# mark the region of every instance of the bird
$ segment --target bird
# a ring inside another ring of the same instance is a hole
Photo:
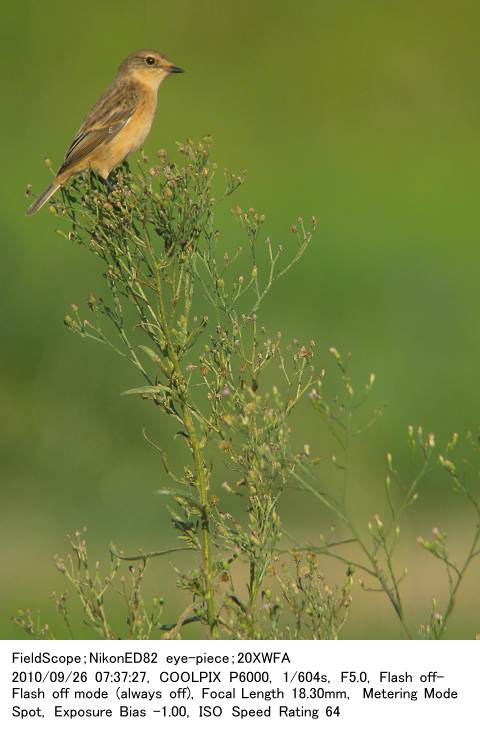
[[[160,84],[171,74],[183,73],[183,69],[173,64],[160,52],[153,50],[140,50],[129,54],[119,67],[115,79],[89,112],[69,147],[62,163],[52,182],[38,198],[28,208],[27,215],[33,215],[50,199],[53,194],[73,176],[85,170],[91,170],[106,180],[113,169],[117,166],[131,153],[141,147],[149,133],[153,122],[157,103],[157,94]]]

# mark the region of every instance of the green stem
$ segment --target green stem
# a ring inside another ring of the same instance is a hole
[[[475,559],[477,546],[480,539],[480,522],[476,529],[469,552],[461,569],[458,573],[457,579],[450,592],[449,600],[443,617],[442,626],[438,638],[440,639],[445,632],[448,620],[454,608],[457,594],[468,567],[472,560]]]
[[[166,343],[168,355],[172,368],[172,374],[177,382],[178,388],[181,414],[187,435],[194,463],[196,484],[199,500],[202,510],[202,557],[205,586],[205,598],[210,636],[213,640],[218,637],[218,630],[213,587],[212,556],[211,558],[209,514],[208,494],[209,486],[203,456],[203,450],[193,422],[192,412],[187,400],[187,395],[182,385],[184,380],[177,354],[173,343],[163,300],[160,272],[157,267],[157,294],[159,317]]]
[[[407,638],[412,640],[412,635],[404,617],[404,613],[400,598],[393,594],[379,566],[376,558],[363,541],[355,526],[346,513],[342,510],[343,503],[341,507],[330,498],[319,492],[306,481],[301,478],[293,469],[289,473],[301,484],[303,488],[310,492],[341,520],[348,529],[356,542],[368,560],[372,567],[372,571],[369,571],[377,580],[388,598],[403,629]],[[393,569],[390,563],[389,570],[393,577]]]

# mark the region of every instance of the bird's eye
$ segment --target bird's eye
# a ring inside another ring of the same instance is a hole
[[[146,56],[145,63],[150,66],[151,66],[155,65],[156,61],[154,57],[150,56],[148,56],[147,58]]]

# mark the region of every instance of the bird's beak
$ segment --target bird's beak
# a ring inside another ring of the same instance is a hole
[[[172,74],[173,73],[184,73],[184,69],[174,65],[170,65],[167,69],[168,73]]]

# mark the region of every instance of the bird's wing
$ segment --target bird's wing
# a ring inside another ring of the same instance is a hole
[[[120,85],[115,83],[106,91],[89,113],[67,151],[63,162],[57,174],[58,175],[77,165],[101,144],[114,138],[130,119],[137,108],[139,93],[135,86],[124,82]]]

